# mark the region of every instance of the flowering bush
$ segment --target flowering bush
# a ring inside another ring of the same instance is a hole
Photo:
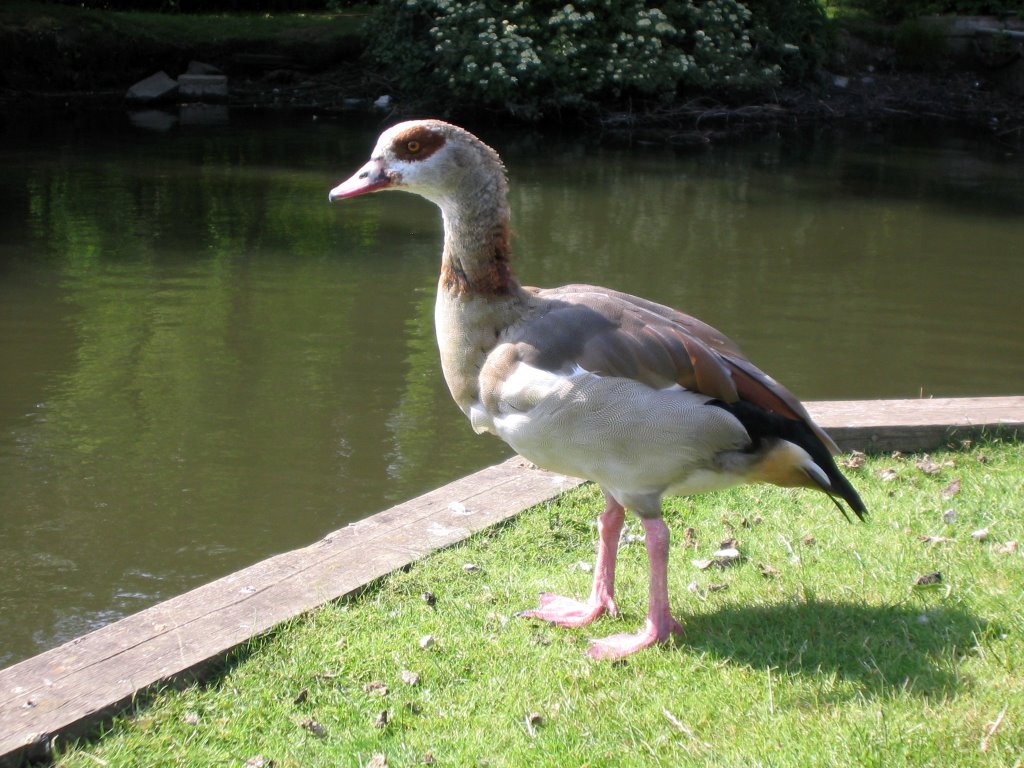
[[[673,99],[681,89],[741,90],[776,85],[783,77],[783,58],[800,55],[802,40],[763,42],[771,36],[766,25],[752,18],[751,10],[739,0],[669,0],[657,6],[647,0],[588,0],[504,3],[499,0],[384,0],[376,10],[369,55],[398,86],[410,92],[478,106],[500,106],[524,112],[620,101],[627,96]]]

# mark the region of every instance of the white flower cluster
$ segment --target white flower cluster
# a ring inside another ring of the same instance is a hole
[[[751,11],[739,0],[680,0],[659,4],[657,0],[574,0],[562,6],[523,0],[510,4],[493,0],[384,0],[384,16],[392,26],[381,33],[374,50],[381,61],[434,84],[442,82],[454,97],[479,104],[541,103],[568,104],[628,94],[672,97],[683,87],[768,85],[780,80],[780,67],[756,60],[752,38]]]

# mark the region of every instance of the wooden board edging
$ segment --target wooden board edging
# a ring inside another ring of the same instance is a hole
[[[944,446],[951,440],[975,440],[988,436],[1024,435],[1024,396],[1003,396],[997,397],[933,398],[909,400],[823,401],[804,403],[815,421],[825,428],[843,451],[858,450],[870,453],[898,451],[911,452],[934,450]]]
[[[0,671],[0,766],[49,758],[55,738],[65,741],[93,733],[109,717],[127,708],[137,696],[197,671],[213,667],[232,650],[282,622],[354,592],[382,576],[579,485],[580,481],[532,468],[524,460],[514,457],[343,528],[308,547],[279,554]],[[806,403],[809,411],[845,451],[933,450],[951,439],[974,439],[987,434],[1024,434],[1024,397],[1001,397]]]

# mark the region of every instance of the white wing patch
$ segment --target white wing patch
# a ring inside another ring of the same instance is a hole
[[[581,377],[593,375],[578,366],[569,374],[557,373],[543,370],[521,362],[516,365],[512,373],[501,385],[499,411],[500,415],[525,414],[537,405],[553,395],[557,396],[567,390],[571,385],[572,381]]]

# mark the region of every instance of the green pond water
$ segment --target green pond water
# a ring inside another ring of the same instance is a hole
[[[239,116],[214,125],[175,124],[154,132],[117,115],[104,117],[67,113],[37,121],[0,117],[0,602],[0,667],[278,552],[310,543],[343,525],[511,455],[495,438],[474,435],[443,387],[433,335],[432,308],[440,244],[440,218],[433,206],[409,195],[379,195],[330,206],[326,192],[365,161],[380,126],[369,121]],[[481,131],[504,156],[510,172],[517,270],[524,284],[599,283],[638,293],[698,315],[738,340],[750,357],[805,399],[1020,394],[1024,378],[1024,159],[998,144],[950,137],[801,135],[696,151],[647,146],[611,147],[571,138]]]

